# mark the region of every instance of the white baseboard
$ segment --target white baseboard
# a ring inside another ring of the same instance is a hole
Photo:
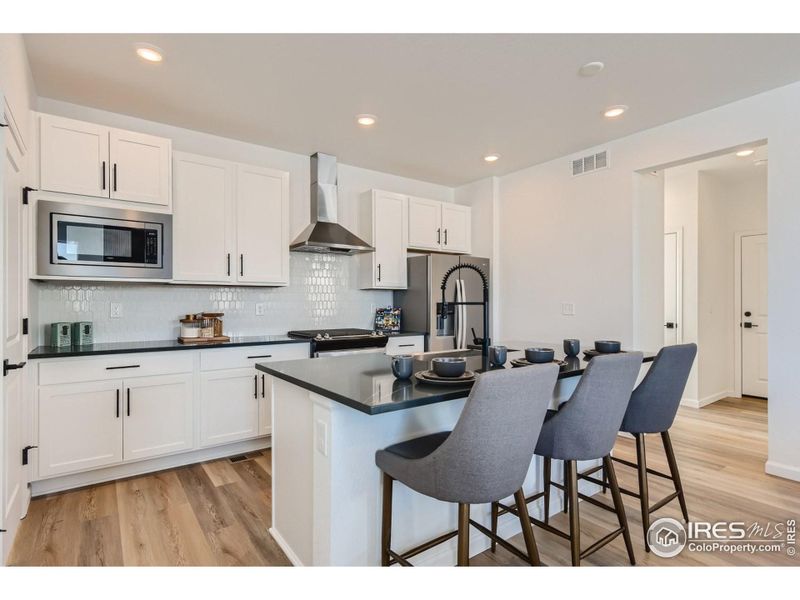
[[[701,408],[725,398],[732,397],[736,394],[730,390],[726,390],[705,397],[700,399],[688,398],[683,398],[680,404],[683,406],[693,408]]]
[[[33,497],[101,483],[206,461],[263,449],[271,447],[271,438],[257,438],[220,446],[118,465],[31,482],[30,489]]]
[[[283,537],[274,527],[270,527],[268,531],[271,536],[286,555],[293,566],[305,566]]]
[[[765,465],[765,472],[768,474],[796,481],[800,481],[800,467],[776,462],[768,460]]]

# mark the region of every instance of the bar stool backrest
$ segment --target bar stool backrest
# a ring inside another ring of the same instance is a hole
[[[529,468],[538,436],[548,407],[551,401],[558,373],[558,365],[550,363],[519,368],[485,372],[481,374],[473,387],[458,421],[452,432],[441,446],[429,456],[435,462],[437,497],[447,501],[475,504],[497,501],[512,495],[521,488]]]
[[[645,377],[633,392],[621,427],[622,431],[633,433],[653,433],[667,431],[672,425],[686,385],[697,351],[697,344],[691,343],[664,347],[660,350]]]
[[[597,356],[591,360],[569,400],[561,406],[553,419],[559,420],[554,426],[555,435],[552,457],[565,460],[591,460],[607,456],[612,449],[644,356],[641,352],[625,352],[611,355]]]

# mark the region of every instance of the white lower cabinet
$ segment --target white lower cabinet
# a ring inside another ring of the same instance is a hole
[[[260,377],[254,368],[240,368],[201,373],[201,396],[200,400],[201,422],[201,430],[200,441],[202,447],[211,446],[259,436],[259,413]]]
[[[124,409],[123,460],[133,460],[147,458],[189,449],[193,447],[193,430],[192,373],[136,378],[123,381],[125,405]]]
[[[39,388],[39,477],[45,477],[94,468],[121,462],[123,453],[123,430],[121,384],[119,380],[43,386]]]

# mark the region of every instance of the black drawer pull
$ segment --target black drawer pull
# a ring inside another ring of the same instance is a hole
[[[106,367],[106,370],[117,370],[121,369],[138,368],[141,366],[139,365],[123,365],[125,366],[120,366]]]
[[[116,418],[120,418],[120,391],[118,388],[116,391]]]
[[[106,161],[102,161],[102,190],[106,190]]]
[[[246,357],[249,359],[268,358],[271,358],[272,356],[271,354],[267,354],[265,355],[254,355]]]
[[[131,403],[130,392],[130,388],[127,388],[127,416],[130,417],[131,415]]]
[[[399,344],[398,347],[413,347],[417,345],[415,344],[412,343],[408,344]]]

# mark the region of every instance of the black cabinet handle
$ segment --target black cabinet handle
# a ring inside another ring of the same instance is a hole
[[[265,375],[262,374],[262,392],[261,397],[264,398],[265,398]]]
[[[8,372],[12,370],[22,369],[26,364],[25,360],[19,363],[10,363],[8,359],[3,359],[3,377],[7,376]]]
[[[120,418],[120,391],[118,388],[116,391],[116,418]]]
[[[254,398],[258,398],[258,374],[254,375]]]
[[[447,245],[448,243],[448,229],[445,229],[444,232],[444,244]]]
[[[130,417],[131,415],[131,403],[130,388],[127,388],[127,416]]]
[[[113,165],[113,191],[117,192],[117,165],[115,162]]]
[[[437,231],[437,244],[440,244],[441,242],[441,228],[438,228]]]
[[[106,190],[106,161],[102,161],[102,190]]]
[[[381,265],[380,262],[377,266],[377,273],[378,271],[377,278],[377,279],[380,283],[381,279]]]
[[[227,253],[227,276],[230,276],[231,272],[231,254],[229,253]]]
[[[270,358],[273,356],[270,354],[266,354],[268,355],[255,355],[247,356],[248,359],[269,358]]]
[[[242,254],[240,254],[240,276],[243,276],[244,272],[244,255]]]
[[[412,347],[416,345],[412,343],[411,343],[409,344],[399,344],[398,347]]]
[[[106,367],[106,370],[117,370],[121,369],[138,368],[141,366],[137,364],[138,365],[128,365],[118,366]]]

